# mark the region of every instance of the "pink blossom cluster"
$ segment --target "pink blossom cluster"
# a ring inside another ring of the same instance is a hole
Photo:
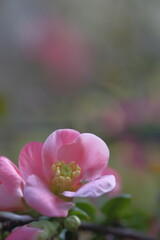
[[[68,22],[54,18],[55,19],[49,19],[45,16],[44,18],[35,20],[26,28],[26,26],[24,27],[25,31],[23,30],[21,34],[24,37],[21,37],[20,42],[23,48],[22,49],[26,57],[30,60],[36,63],[40,64],[45,71],[46,77],[45,76],[46,83],[49,83],[49,86],[54,87],[59,92],[65,94],[66,90],[68,93],[71,90],[77,89],[86,84],[91,77],[93,69],[92,70],[93,61],[92,56],[93,52],[90,41],[87,38],[83,32],[76,29]]]
[[[150,124],[156,124],[159,122],[160,118],[160,107],[159,103],[160,101],[159,97],[154,96],[150,99],[144,98],[144,97],[133,99],[121,100],[118,102],[112,103],[112,107],[110,108],[108,107],[105,112],[104,110],[101,115],[102,121],[103,130],[109,132],[110,135],[121,135],[122,133],[126,133],[129,129],[133,127],[144,126]]]
[[[9,159],[3,156],[0,157],[0,211],[26,211],[32,209],[42,215],[52,217],[66,217],[70,208],[74,205],[73,200],[76,197],[98,197],[105,193],[112,191],[115,187],[116,190],[115,172],[107,167],[109,156],[109,150],[105,142],[95,135],[90,133],[83,133],[81,134],[77,131],[70,129],[61,129],[55,131],[48,137],[44,143],[36,142],[30,142],[23,147],[20,153],[18,161],[19,168],[12,163]],[[21,232],[26,231],[31,235],[39,234],[39,230],[35,230],[26,225],[14,231],[7,239],[17,239],[14,236],[20,236]],[[31,236],[25,239],[32,239]]]

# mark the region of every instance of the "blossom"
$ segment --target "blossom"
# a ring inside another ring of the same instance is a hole
[[[22,175],[26,183],[24,187],[24,198],[28,205],[43,215],[48,216],[63,217],[67,216],[68,211],[73,205],[73,197],[97,197],[112,190],[115,186],[115,177],[112,175],[104,175],[103,173],[107,166],[109,155],[109,150],[105,142],[95,135],[90,133],[83,133],[81,134],[77,131],[69,129],[61,129],[55,131],[48,137],[44,143],[34,142],[29,143],[24,146],[20,153],[19,160],[19,167]]]
[[[158,219],[154,219],[151,224],[150,231],[150,235],[154,237],[158,237],[160,233],[160,223]]]
[[[110,168],[108,168],[104,170],[103,175],[113,175],[115,177],[116,181],[116,185],[113,189],[113,190],[110,191],[109,194],[110,197],[113,197],[121,193],[122,189],[122,182],[120,174],[114,169]]]
[[[12,231],[12,233],[8,236],[6,240],[43,240],[47,240],[52,238],[56,232],[57,231],[55,226],[50,222],[46,220],[41,220],[39,221],[35,221],[25,225],[21,227],[19,227]]]
[[[35,228],[28,225],[24,225],[24,226],[16,228],[6,239],[7,240],[16,240],[14,239],[21,240],[38,240],[39,238],[39,234],[44,230],[38,229],[40,228]]]
[[[3,156],[0,156],[0,211],[9,211],[22,210],[26,207],[25,206],[23,203],[23,195],[22,188],[23,190],[24,181],[21,176],[20,173],[19,169],[7,158]]]
[[[49,83],[49,86],[53,87],[60,93],[64,94],[73,90],[81,88],[81,86],[85,86],[89,81],[91,79],[93,60],[92,56],[93,52],[89,39],[85,36],[84,32],[79,29],[75,29],[70,22],[67,22],[60,18],[49,18],[45,16],[41,17],[37,17],[31,20],[30,24],[24,24],[24,28],[20,29],[20,36],[18,40],[20,44],[25,57],[34,62],[39,64],[44,69],[46,77],[45,76],[46,83]]]

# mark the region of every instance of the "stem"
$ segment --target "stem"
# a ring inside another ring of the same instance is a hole
[[[80,227],[78,228],[81,230],[87,231],[91,231],[97,233],[106,235],[107,234],[112,234],[112,235],[121,237],[125,238],[129,238],[143,240],[159,240],[153,237],[148,236],[140,232],[135,231],[131,229],[127,228],[118,227],[114,227],[110,226],[106,227],[100,225],[89,223],[82,223]]]
[[[28,223],[34,221],[32,220],[36,220],[31,217],[32,216],[26,215],[20,215],[8,212],[0,212],[0,218],[1,228],[0,230],[3,231],[10,231],[16,227],[19,226],[21,226]]]
[[[140,232],[136,231],[133,230],[133,229],[118,227],[109,226],[105,227],[101,225],[90,223],[83,223],[82,221],[81,227],[80,225],[79,230],[95,232],[96,233],[105,235],[110,234],[114,236],[119,236],[119,237],[136,239],[143,240],[158,240],[158,239],[146,235]],[[4,212],[0,212],[0,217],[1,229],[0,229],[2,232],[6,230],[9,231],[10,231],[16,227],[21,226],[25,224],[27,224],[33,221],[37,221],[40,219],[32,218],[31,216],[25,215],[19,215],[12,213]]]

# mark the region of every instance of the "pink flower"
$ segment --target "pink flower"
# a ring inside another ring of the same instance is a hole
[[[41,65],[45,72],[46,77],[45,78],[46,82],[60,93],[66,94],[66,92],[70,92],[80,88],[86,84],[91,79],[92,71],[93,59],[92,57],[93,53],[91,45],[84,33],[76,28],[76,30],[70,23],[63,20],[55,18],[51,19],[47,17],[35,18],[30,24],[26,24],[22,30],[23,31],[19,34],[23,36],[19,39],[23,50],[26,56],[31,60]]]
[[[17,167],[13,164],[10,160],[3,156],[0,156],[0,211],[9,211],[22,210],[26,207],[23,204],[23,195],[22,190],[24,183],[24,182]]]
[[[24,190],[24,197],[28,205],[29,205],[38,212],[47,216],[63,217],[67,216],[68,211],[73,205],[72,201],[74,197],[97,197],[112,190],[115,186],[115,177],[112,175],[104,175],[103,173],[107,166],[109,155],[109,150],[105,143],[98,137],[93,134],[87,133],[80,133],[74,130],[68,129],[62,129],[54,132],[48,137],[44,143],[34,142],[29,143],[21,150],[19,158],[19,165],[21,173],[26,183]]]
[[[39,234],[44,230],[38,229],[40,228],[35,228],[28,225],[24,225],[24,226],[16,228],[6,239],[7,240],[38,240],[39,238]]]
[[[151,236],[156,237],[158,237],[160,233],[160,223],[158,219],[154,219],[152,223],[151,224],[150,232]]]
[[[108,168],[104,170],[103,175],[113,175],[115,177],[116,181],[116,185],[114,189],[109,192],[109,196],[112,197],[113,197],[121,193],[122,183],[121,177],[117,171],[111,168]]]

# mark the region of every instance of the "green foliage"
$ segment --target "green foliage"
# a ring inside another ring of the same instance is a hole
[[[108,200],[104,205],[102,208],[102,211],[106,218],[106,220],[108,223],[119,220],[122,218],[123,218],[129,214],[129,208],[128,208],[131,202],[131,195],[127,194],[123,194]]]
[[[10,233],[7,231],[6,231],[2,233],[0,231],[0,240],[4,240],[8,237]]]
[[[80,220],[83,220],[88,221],[89,219],[89,217],[87,213],[81,209],[77,207],[73,207],[69,212],[68,216],[69,215],[70,216],[74,215],[78,216]]]
[[[70,210],[68,215],[71,216],[71,215],[75,215],[79,217],[81,219],[79,220],[87,221],[91,221],[93,222],[96,218],[96,210],[94,206],[90,203],[84,202],[77,202],[75,207],[74,207]]]
[[[41,240],[45,240],[49,239],[57,233],[57,230],[54,224],[46,220],[42,220],[38,221],[35,221],[30,223],[29,225],[34,228],[42,229],[43,231],[38,234],[38,239]]]
[[[130,215],[126,218],[127,225],[131,228],[142,231],[144,231],[148,229],[149,229],[150,222],[151,218],[150,215],[149,215],[144,211],[139,210],[135,209],[137,210],[132,210]]]
[[[82,210],[86,213],[87,213],[88,217],[89,215],[89,220],[91,220],[93,222],[96,218],[96,209],[91,203],[83,202],[77,202],[76,205],[78,208]]]

